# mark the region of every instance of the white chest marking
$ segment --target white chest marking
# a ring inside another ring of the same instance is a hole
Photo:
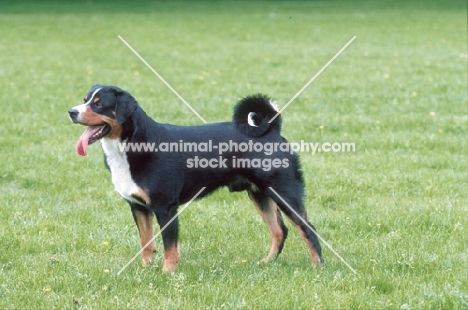
[[[129,201],[143,205],[143,204],[132,195],[142,191],[133,180],[131,176],[130,169],[125,151],[120,151],[119,146],[120,140],[116,140],[104,138],[99,141],[101,141],[102,148],[106,156],[107,166],[108,164],[111,174],[113,183],[116,191],[125,199]]]

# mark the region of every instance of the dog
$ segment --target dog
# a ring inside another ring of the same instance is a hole
[[[287,146],[287,140],[281,136],[281,118],[273,102],[265,95],[253,95],[240,100],[234,109],[232,122],[214,123],[196,126],[180,126],[158,123],[146,114],[131,94],[116,86],[94,85],[88,92],[83,104],[71,108],[68,112],[71,122],[88,126],[77,142],[76,150],[79,155],[86,156],[88,145],[100,140],[105,159],[105,164],[110,172],[115,189],[128,203],[139,232],[142,248],[150,242],[142,252],[142,266],[153,263],[153,254],[156,250],[153,234],[153,213],[161,228],[166,227],[161,232],[164,251],[163,272],[174,272],[179,261],[177,209],[180,205],[188,202],[203,188],[197,199],[202,197],[226,185],[231,192],[246,191],[270,231],[272,241],[269,253],[261,262],[271,261],[281,253],[288,233],[281,214],[286,216],[298,231],[306,244],[314,266],[323,265],[320,245],[314,228],[307,218],[304,202],[304,183],[298,155],[293,152],[283,151],[277,148]],[[151,151],[127,147],[143,144],[160,147]],[[261,146],[269,146],[268,151],[260,152]],[[168,145],[174,147],[171,152],[166,150]]]

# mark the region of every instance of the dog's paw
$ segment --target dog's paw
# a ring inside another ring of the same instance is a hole
[[[163,265],[162,271],[165,273],[169,273],[173,274],[174,273],[176,268],[176,264],[170,264],[165,262]]]
[[[148,267],[153,264],[153,259],[151,258],[143,258],[142,261],[142,267]]]
[[[272,262],[275,258],[276,257],[266,257],[262,259],[257,263],[261,264],[264,264]]]

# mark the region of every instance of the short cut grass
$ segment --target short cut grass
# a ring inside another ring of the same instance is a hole
[[[89,309],[145,308],[170,309],[323,309],[460,309],[468,307],[468,279],[465,275],[468,262],[468,173],[467,30],[466,1],[428,1],[308,1],[118,2],[114,1],[52,2],[13,1],[0,3],[0,132],[0,209],[0,309],[72,308]],[[277,101],[280,108],[355,34],[357,38],[283,113],[283,134],[291,141],[328,142],[355,142],[356,152],[300,154],[305,178],[308,214],[320,234],[358,271],[357,277],[324,247],[325,269],[313,269],[307,252],[297,232],[292,228],[282,255],[271,264],[256,264],[268,252],[270,235],[245,193],[230,194],[225,189],[194,203],[181,215],[181,261],[175,274],[161,274],[162,255],[160,238],[154,267],[142,268],[136,260],[119,277],[116,272],[140,249],[137,231],[127,204],[115,194],[98,145],[90,146],[86,159],[76,155],[73,148],[84,127],[71,124],[66,111],[79,103],[91,85],[98,83],[116,85],[132,93],[149,115],[161,122],[192,126],[201,122],[118,38],[120,34],[209,122],[230,120],[234,104],[245,95],[263,92]]]

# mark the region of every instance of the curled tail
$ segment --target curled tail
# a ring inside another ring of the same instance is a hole
[[[271,131],[275,131],[279,134],[281,130],[281,115],[278,115],[275,119],[274,117],[278,114],[278,111],[271,99],[263,95],[258,94],[256,95],[248,96],[238,102],[234,109],[233,121],[240,132],[250,137],[259,137],[264,135]],[[274,118],[270,124],[269,121]]]

